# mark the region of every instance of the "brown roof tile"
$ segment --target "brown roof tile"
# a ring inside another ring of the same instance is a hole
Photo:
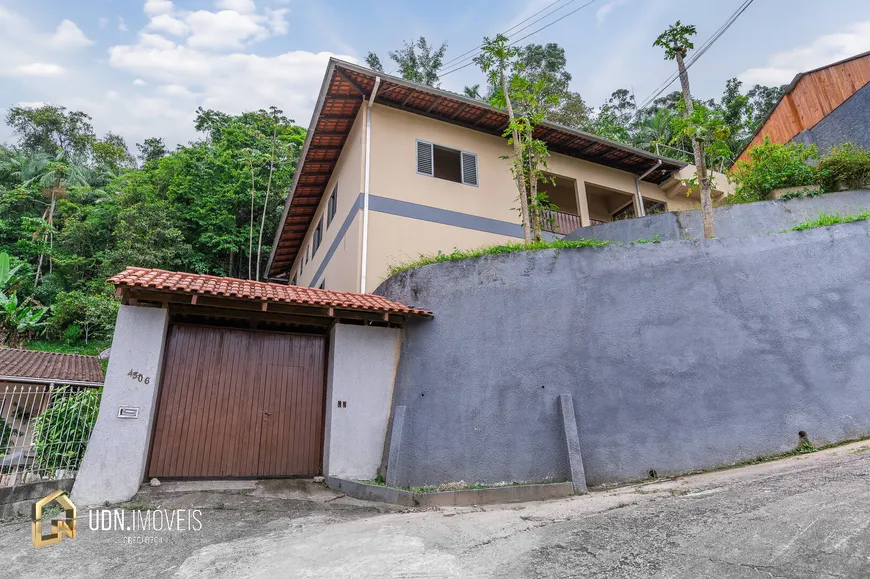
[[[98,358],[94,356],[89,356],[17,349],[0,348],[0,376],[44,380],[48,382],[60,382],[69,381],[102,384],[104,380],[103,373]]]
[[[117,287],[132,287],[193,294],[208,295],[258,301],[270,301],[294,304],[320,306],[363,311],[381,312],[432,317],[432,312],[407,306],[376,295],[334,291],[255,281],[180,272],[173,272],[155,269],[130,267],[107,280]]]

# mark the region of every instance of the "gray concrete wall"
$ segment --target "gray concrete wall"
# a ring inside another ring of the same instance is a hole
[[[396,369],[400,352],[401,330],[389,328],[336,324],[331,331],[327,391],[323,471],[326,476],[360,480],[371,480],[375,478],[381,462],[390,415]]]
[[[809,218],[814,218],[823,212],[853,214],[870,209],[870,189],[827,194],[816,197],[786,200],[765,201],[754,203],[718,207],[714,209],[716,238],[739,238],[773,234],[788,229]],[[581,228],[568,235],[566,239],[577,239],[586,238],[628,243],[643,239],[653,239],[657,234],[661,241],[688,239],[699,239],[703,237],[703,224],[699,211],[683,211],[653,215],[648,217],[609,223],[592,227]]]
[[[137,492],[144,477],[160,379],[168,320],[167,309],[121,306],[118,313],[104,388],[97,421],[76,479],[71,498],[79,507],[130,500]],[[120,406],[139,408],[138,418],[118,418]],[[142,382],[127,375],[131,370],[143,375]]]
[[[645,478],[651,469],[662,475],[718,466],[795,448],[800,429],[816,444],[853,438],[870,433],[870,259],[870,223],[860,222],[827,228],[757,237],[513,253],[433,265],[400,274],[384,282],[377,293],[434,311],[435,319],[411,321],[405,327],[393,405],[407,405],[398,477],[414,486],[458,481],[479,482],[569,480],[570,470],[560,416],[559,395],[572,394],[587,481],[596,484]]]
[[[831,149],[847,142],[853,143],[863,148],[870,148],[870,83],[856,92],[845,102],[814,126],[798,135],[791,140],[808,144],[815,144],[823,155],[829,153]]]

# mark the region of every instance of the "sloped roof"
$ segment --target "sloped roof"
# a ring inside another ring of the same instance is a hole
[[[482,101],[381,73],[343,61],[331,59],[322,85],[292,188],[274,241],[267,268],[269,278],[288,272],[296,256],[317,209],[362,103],[371,96],[377,76],[382,80],[373,102],[478,131],[501,136],[508,124],[508,113]],[[686,163],[660,156],[588,133],[545,121],[536,129],[535,137],[546,142],[550,151],[640,175],[662,162],[660,169],[649,174],[644,180],[658,184],[667,180],[672,172],[686,167]]]
[[[101,385],[104,380],[102,369],[97,357],[80,355],[5,348],[0,348],[0,379],[12,379],[19,378],[25,381],[38,381],[64,383],[70,382],[77,383],[85,383],[91,385]]]
[[[798,72],[790,83],[785,85],[783,93],[777,102],[758,125],[748,143],[737,157],[738,160],[746,160],[748,150],[762,142],[763,132],[768,124],[786,100],[795,90],[804,78],[822,73],[829,73],[834,67],[842,67],[856,61],[870,57],[870,50],[805,72]],[[831,88],[829,79],[826,79],[827,89],[813,95],[813,99],[817,101],[810,109],[817,122],[829,114],[861,88],[867,84],[867,75],[855,74],[851,71],[844,71],[843,75],[847,78],[847,85],[851,85],[851,89],[848,95],[835,96],[834,92]],[[799,127],[795,127],[790,138],[792,138],[800,132]],[[810,129],[815,123],[803,128]]]
[[[180,272],[173,272],[156,269],[130,267],[107,280],[118,288],[139,288],[196,295],[205,295],[243,300],[327,307],[367,312],[386,313],[432,317],[431,312],[397,303],[380,296],[302,287],[273,283]]]

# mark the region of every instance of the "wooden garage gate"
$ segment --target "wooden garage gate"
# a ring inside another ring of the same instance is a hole
[[[173,325],[170,329],[148,472],[150,477],[238,477],[313,476],[321,471],[325,393],[325,337],[250,331],[212,327]]]

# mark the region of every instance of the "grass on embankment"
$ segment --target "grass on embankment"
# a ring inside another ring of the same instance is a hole
[[[96,356],[102,351],[111,346],[111,341],[92,341],[86,344],[69,345],[63,342],[55,342],[44,340],[34,340],[21,347],[25,349],[47,352]]]
[[[387,277],[395,275],[404,271],[432,264],[460,260],[487,255],[550,249],[563,249],[587,247],[602,247],[610,244],[611,242],[591,239],[569,240],[562,239],[551,241],[539,241],[526,244],[521,242],[488,246],[470,250],[463,250],[455,249],[450,253],[439,253],[432,255],[421,255],[418,259],[404,263],[390,266]]]
[[[865,210],[863,212],[851,215],[844,215],[837,213],[820,213],[815,219],[808,219],[786,231],[798,231],[817,228],[830,226],[843,223],[847,223],[866,220],[870,219],[870,211]]]

